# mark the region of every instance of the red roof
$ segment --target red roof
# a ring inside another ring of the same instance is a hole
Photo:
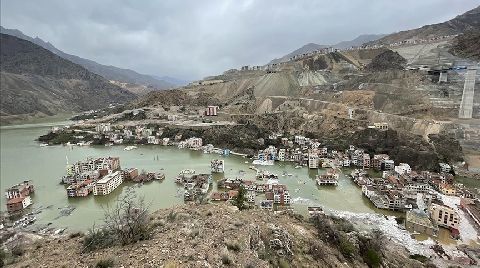
[[[20,203],[21,202],[26,198],[22,196],[21,197],[13,198],[8,200],[7,203],[8,204]]]

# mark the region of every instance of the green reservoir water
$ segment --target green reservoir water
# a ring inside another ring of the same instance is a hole
[[[222,157],[216,154],[205,154],[201,152],[171,147],[146,145],[130,151],[124,151],[124,146],[107,147],[103,146],[79,147],[58,146],[40,147],[35,140],[38,136],[47,133],[54,123],[41,123],[36,124],[9,126],[0,128],[1,151],[0,177],[2,196],[5,189],[25,179],[32,179],[36,190],[33,199],[33,210],[43,208],[41,213],[37,215],[37,223],[45,224],[50,223],[57,227],[67,227],[74,230],[86,230],[94,224],[100,225],[105,206],[111,205],[129,189],[138,196],[142,196],[150,206],[151,210],[170,207],[179,204],[183,204],[183,195],[178,193],[179,187],[174,183],[174,179],[181,170],[186,168],[195,169],[197,173],[210,173],[210,160]],[[59,184],[60,178],[64,175],[67,158],[71,163],[90,157],[119,156],[122,168],[135,167],[141,170],[165,173],[166,179],[162,182],[154,181],[145,185],[124,184],[107,196],[91,196],[84,198],[67,198],[64,185]],[[313,180],[317,172],[306,168],[296,169],[289,163],[276,163],[276,166],[260,167],[278,174],[280,183],[287,185],[293,200],[297,201],[292,206],[301,213],[306,213],[307,205],[320,205],[327,209],[356,212],[366,212],[391,213],[386,211],[379,211],[372,206],[368,199],[362,196],[361,191],[350,179],[342,175],[337,187],[318,188]],[[254,180],[255,172],[249,168],[251,160],[236,156],[225,157],[225,174],[215,174],[213,178],[217,181],[225,177],[238,177]],[[60,216],[60,211],[67,206],[72,206],[76,209],[68,216]],[[0,203],[2,212],[6,210],[4,196]],[[294,176],[281,176],[284,172]],[[326,170],[319,170],[320,174]],[[213,189],[216,190],[216,182]]]

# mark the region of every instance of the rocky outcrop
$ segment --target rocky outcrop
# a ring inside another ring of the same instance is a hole
[[[390,267],[390,264],[405,267],[423,267],[424,264],[409,258],[406,249],[381,235],[355,231],[347,222],[325,216],[317,220],[309,220],[293,213],[277,214],[262,210],[246,210],[240,211],[230,205],[186,205],[157,211],[150,216],[153,233],[150,239],[124,246],[119,245],[91,252],[82,252],[82,235],[67,235],[55,238],[45,238],[34,243],[23,243],[24,254],[15,258],[14,267],[94,267],[100,263],[109,263],[117,267],[299,267],[362,267],[375,266]]]
[[[450,50],[451,53],[458,56],[475,60],[480,61],[480,27],[475,30],[467,32],[456,37]]]
[[[391,51],[393,50],[388,50],[373,58],[371,62],[365,67],[369,71],[376,71],[399,70],[403,70],[407,62],[405,58],[404,58],[397,52]]]

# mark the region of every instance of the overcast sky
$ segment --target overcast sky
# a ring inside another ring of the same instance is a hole
[[[166,75],[189,80],[197,79],[243,65],[262,65],[277,57],[283,56],[307,43],[332,44],[345,40],[350,40],[361,34],[390,33],[448,20],[479,5],[480,0],[404,0],[400,1],[380,0],[340,0],[332,1],[308,0],[259,0],[255,1],[227,0],[195,0],[185,1],[175,0],[149,1],[89,0],[75,1],[53,0],[1,0],[1,25],[7,28],[15,28],[32,37],[38,36],[65,52],[117,67],[130,68],[138,72],[162,76]]]

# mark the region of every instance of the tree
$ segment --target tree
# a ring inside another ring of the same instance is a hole
[[[84,247],[83,251],[92,251],[97,249],[106,248],[118,244],[126,245],[134,243],[138,241],[149,239],[152,235],[153,229],[150,223],[150,218],[147,206],[142,198],[135,198],[129,191],[125,196],[117,199],[116,204],[112,207],[107,207],[105,210],[103,226],[97,229],[94,226],[85,237],[83,243]]]
[[[236,197],[232,200],[232,204],[236,206],[239,210],[243,210],[248,208],[248,204],[246,204],[246,191],[244,187],[242,186],[241,186],[238,191],[238,193]]]

